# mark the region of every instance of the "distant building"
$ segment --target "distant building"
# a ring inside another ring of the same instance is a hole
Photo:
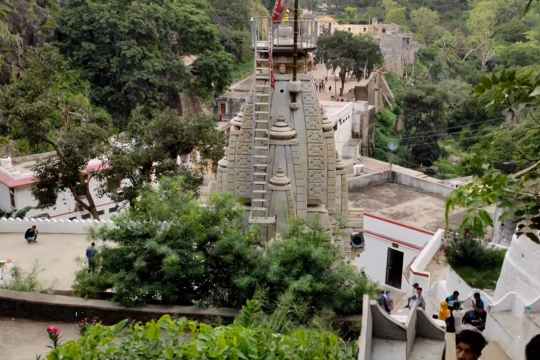
[[[379,23],[375,20],[370,24],[339,24],[333,17],[327,16],[322,16],[317,19],[318,23],[318,30],[319,34],[332,34],[336,31],[344,31],[352,33],[354,35],[370,35],[378,42],[384,59],[384,69],[402,76],[404,75],[409,65],[413,65],[416,60],[416,53],[419,47],[418,43],[415,42],[412,34],[403,32],[399,26],[395,24],[385,24]]]
[[[39,203],[32,193],[32,187],[37,181],[32,170],[33,167],[36,163],[54,155],[53,153],[39,154],[14,158],[6,158],[0,159],[0,209],[6,212],[21,209],[28,207],[32,208],[26,216],[31,217],[59,218],[76,219],[87,219],[92,216],[78,207],[70,191],[59,192],[56,204],[52,207],[40,209],[36,208]],[[106,217],[118,211],[121,206],[105,195],[99,195],[99,183],[96,179],[91,179],[90,186],[94,201],[96,202],[98,212],[101,216]],[[89,172],[98,171],[102,163],[98,160],[91,160],[87,166],[86,171]]]

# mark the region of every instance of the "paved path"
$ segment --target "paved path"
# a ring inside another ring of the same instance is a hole
[[[62,234],[40,234],[38,237],[38,243],[29,245],[24,239],[22,234],[0,234],[0,259],[12,259],[16,266],[20,267],[23,271],[28,272],[32,270],[33,267],[36,262],[41,270],[38,277],[43,287],[58,290],[70,290],[74,279],[75,273],[81,266],[81,262],[84,257],[85,249],[90,245],[86,235]]]
[[[79,330],[77,324],[67,323],[55,323],[43,322],[20,319],[0,318],[0,358],[6,360],[30,360],[35,359],[38,354],[42,355],[43,360],[50,350],[47,346],[50,344],[46,330],[48,326],[53,325],[58,327],[62,330],[61,343],[70,340],[79,338]]]

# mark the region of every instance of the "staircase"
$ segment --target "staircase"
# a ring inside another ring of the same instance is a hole
[[[257,41],[255,44],[255,81],[253,102],[254,106],[253,117],[253,143],[252,162],[253,166],[251,208],[250,217],[249,222],[255,224],[270,224],[275,222],[275,218],[268,215],[268,197],[269,163],[270,159],[269,146],[270,117],[271,105],[272,83],[272,49],[273,45],[272,28],[270,23],[267,41]]]

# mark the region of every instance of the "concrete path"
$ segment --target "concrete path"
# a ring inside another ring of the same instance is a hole
[[[58,290],[70,290],[77,270],[81,268],[81,262],[85,255],[85,251],[90,242],[87,238],[87,235],[63,234],[39,234],[37,243],[29,245],[24,239],[22,234],[0,234],[0,259],[11,259],[20,268],[26,272],[30,272],[36,263],[40,270],[38,278],[43,287]]]
[[[71,323],[56,323],[42,322],[20,319],[0,318],[0,358],[6,360],[31,360],[36,358],[36,355],[42,355],[43,360],[50,349],[47,347],[50,343],[46,331],[47,326],[53,325],[61,329],[62,334],[60,339],[61,343],[71,340],[77,339],[79,335],[78,325]]]

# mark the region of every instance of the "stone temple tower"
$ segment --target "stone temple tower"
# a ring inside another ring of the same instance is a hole
[[[313,53],[316,48],[317,28],[315,20],[306,18],[277,23],[267,18],[254,20],[252,28],[255,57],[255,74],[250,98],[240,114],[231,121],[229,140],[225,157],[219,163],[217,184],[220,191],[232,192],[240,197],[249,208],[249,222],[260,225],[265,237],[271,240],[277,233],[286,233],[290,220],[296,218],[317,221],[331,232],[340,218],[346,221],[348,209],[347,184],[344,165],[337,157],[334,138],[334,125],[323,114],[318,98],[318,91],[311,73],[313,66]]]

